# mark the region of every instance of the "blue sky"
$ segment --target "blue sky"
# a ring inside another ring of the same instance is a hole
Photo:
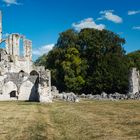
[[[126,44],[124,47],[127,52],[134,51],[140,49],[140,0],[0,0],[0,8],[3,14],[3,34],[12,33],[20,33],[26,35],[26,37],[33,41],[33,58],[35,59],[41,54],[49,51],[57,41],[59,34],[63,31],[70,28],[74,28],[77,30],[87,27],[91,28],[95,28],[101,30],[105,28],[113,31],[119,34],[126,39]]]

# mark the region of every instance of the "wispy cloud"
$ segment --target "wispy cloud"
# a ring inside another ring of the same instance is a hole
[[[129,16],[139,14],[140,12],[140,10],[134,11],[136,10],[130,10],[132,11],[128,11],[128,14]]]
[[[140,26],[133,26],[132,29],[135,30],[140,30]]]
[[[33,55],[38,56],[42,56],[40,55],[47,54],[51,49],[52,51],[52,49],[54,46],[54,44],[49,44],[45,45],[37,49],[33,49]]]
[[[7,5],[5,6],[16,5],[21,5],[21,3],[20,3],[16,0],[1,0]]]
[[[114,15],[114,10],[104,10],[106,11],[101,11],[100,13],[102,16],[96,20],[101,20],[105,19],[111,21],[115,23],[122,23],[123,21],[123,19],[119,16],[115,14]]]
[[[88,19],[81,20],[81,21],[77,23],[73,23],[72,26],[75,30],[80,31],[81,29],[88,28],[92,28],[100,30],[102,30],[106,27],[105,26],[104,24],[96,24],[93,18],[86,18]]]

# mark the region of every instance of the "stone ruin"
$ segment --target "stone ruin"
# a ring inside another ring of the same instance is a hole
[[[134,99],[140,99],[140,76],[139,72],[136,68],[132,68],[132,69],[129,76],[129,90],[128,94],[121,94],[117,93],[107,94],[104,92],[101,93],[101,95],[91,95],[93,94],[85,95],[84,93],[78,96],[71,92],[69,93],[64,93],[66,92],[61,93],[54,87],[51,88],[51,75],[49,70],[45,70],[45,67],[41,66],[39,67],[34,65],[32,59],[32,41],[28,39],[24,36],[19,34],[20,33],[14,33],[7,35],[9,36],[3,39],[2,34],[2,15],[0,10],[0,47],[4,44],[5,48],[0,48],[0,101],[9,101],[13,100],[28,101],[48,102],[52,102],[52,99],[60,99],[66,101],[75,102],[79,102],[79,98],[83,98],[101,100],[105,100]],[[20,53],[20,46],[22,42],[23,46],[24,53],[22,56]]]
[[[4,43],[5,48],[0,48],[0,101],[20,100],[21,101],[31,101],[48,102],[52,102],[51,87],[51,75],[49,70],[45,70],[45,67],[42,66],[40,67],[34,65],[32,59],[32,41],[28,39],[24,36],[17,33],[13,33],[9,35],[8,36],[7,38],[3,39],[2,36],[2,15],[0,11],[0,45],[1,47]],[[22,41],[24,53],[22,57],[22,55],[20,55],[20,47]]]
[[[57,101],[57,99],[62,100],[68,102],[79,102],[79,99],[77,95],[72,92],[64,92],[60,93],[58,89],[57,91],[57,88],[54,86],[52,86],[52,88],[51,92],[54,100],[56,99]]]
[[[140,89],[140,77],[139,72],[136,68],[132,68],[134,69],[131,69],[129,79],[129,93],[134,94],[139,93]]]

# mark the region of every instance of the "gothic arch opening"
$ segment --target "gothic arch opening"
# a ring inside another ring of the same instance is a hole
[[[16,96],[16,91],[14,90],[10,92],[10,98],[15,98]]]
[[[19,73],[19,78],[23,78],[25,75],[25,73],[22,69]]]
[[[30,72],[30,75],[33,76],[39,76],[39,73],[36,71],[34,70]]]

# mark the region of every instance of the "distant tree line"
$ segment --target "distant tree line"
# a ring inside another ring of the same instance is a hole
[[[89,94],[100,94],[101,92],[112,93],[116,92],[123,93],[127,93],[129,83],[128,79],[129,72],[131,67],[136,67],[140,70],[140,51],[139,51],[126,55],[125,51],[122,46],[125,44],[125,40],[118,35],[110,31],[106,30],[101,31],[94,29],[84,29],[79,32],[75,31],[71,29],[61,33],[55,46],[46,56],[45,54],[36,60],[35,65],[44,65],[46,68],[51,70],[52,76],[52,85],[54,85],[61,91],[68,91],[66,92],[72,91],[78,94],[84,93]]]

